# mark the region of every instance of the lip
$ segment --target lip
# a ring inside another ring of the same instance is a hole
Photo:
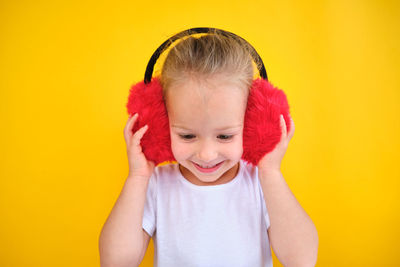
[[[222,165],[223,161],[219,163],[214,167],[212,168],[208,168],[206,169],[201,167],[197,164],[193,162],[193,163],[197,169],[201,172],[206,173],[210,173],[215,171]]]

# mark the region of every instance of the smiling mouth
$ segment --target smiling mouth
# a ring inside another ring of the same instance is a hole
[[[223,161],[213,166],[208,167],[204,167],[196,163],[194,163],[194,164],[199,171],[206,173],[214,172],[215,171],[222,165]]]

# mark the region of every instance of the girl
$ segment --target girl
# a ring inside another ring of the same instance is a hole
[[[155,249],[154,266],[231,266],[272,266],[270,244],[283,266],[314,266],[317,258],[318,236],[314,224],[290,191],[280,171],[282,158],[294,133],[294,125],[291,119],[291,131],[287,133],[285,122],[281,115],[282,137],[275,149],[263,157],[257,166],[248,165],[241,158],[243,151],[243,134],[244,118],[249,90],[253,80],[254,66],[245,43],[214,32],[199,38],[191,36],[181,41],[170,50],[163,65],[160,79],[169,119],[172,151],[177,163],[155,167],[153,162],[147,160],[142,152],[140,141],[147,130],[147,125],[132,134],[132,129],[140,113],[130,117],[124,130],[129,166],[129,174],[121,193],[101,232],[99,244],[101,266],[138,266],[145,255],[150,238],[153,238]]]

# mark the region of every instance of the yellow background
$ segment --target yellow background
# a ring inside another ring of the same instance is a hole
[[[123,130],[128,117],[125,107],[130,86],[143,78],[147,63],[155,49],[170,36],[187,28],[203,26],[220,28],[238,34],[254,46],[264,61],[270,81],[286,92],[296,129],[282,164],[282,172],[290,188],[316,225],[320,240],[317,266],[395,266],[400,264],[399,247],[399,168],[400,104],[399,67],[400,7],[398,1],[208,1],[0,1],[0,8],[0,206],[0,266],[99,266],[98,241],[99,233],[121,190],[128,173],[128,166]],[[151,242],[142,266],[152,266],[153,246]],[[281,266],[275,256],[273,266]]]

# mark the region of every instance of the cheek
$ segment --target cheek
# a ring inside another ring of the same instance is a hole
[[[220,153],[224,155],[229,158],[236,159],[240,159],[243,153],[243,144],[242,139],[238,138],[236,140],[230,143],[225,144],[221,146],[221,148]]]
[[[235,157],[240,159],[243,153],[243,141],[241,136],[235,143],[235,150],[234,148],[235,153]]]
[[[180,141],[178,138],[179,137],[171,137],[171,149],[174,156],[177,160],[181,159],[185,157],[189,154],[189,151],[188,146],[181,142]]]
[[[231,155],[235,158],[240,159],[243,153],[243,138],[241,134],[240,136],[236,136],[235,141],[231,143],[230,150]]]

